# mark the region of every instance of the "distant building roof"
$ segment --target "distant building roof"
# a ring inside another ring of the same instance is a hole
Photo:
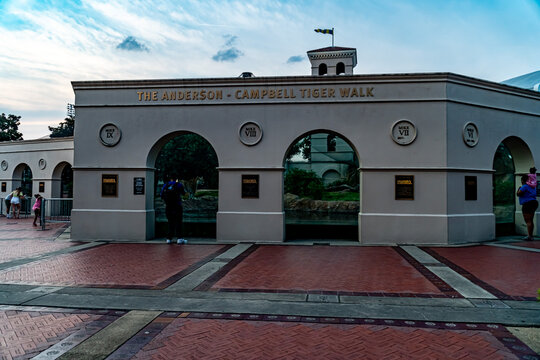
[[[355,48],[339,47],[333,46],[335,47],[328,47],[312,50],[308,51],[308,53],[319,52],[338,51],[343,51],[356,50]]]
[[[501,82],[502,84],[514,86],[522,88],[531,90],[540,91],[540,71],[536,71],[530,73],[513,78]]]

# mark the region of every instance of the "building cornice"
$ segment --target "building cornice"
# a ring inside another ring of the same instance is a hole
[[[293,85],[325,84],[370,83],[395,83],[418,82],[451,82],[482,87],[517,94],[522,94],[534,98],[540,99],[540,92],[466,76],[453,73],[443,72],[439,73],[419,73],[373,74],[329,76],[290,76],[268,77],[238,78],[217,78],[169,79],[125,80],[72,81],[73,90],[123,89],[158,88],[177,87],[218,86],[226,87],[251,86],[280,86],[288,84]],[[49,139],[41,140],[29,140],[30,141],[50,141]]]
[[[24,146],[32,144],[41,144],[48,143],[46,144],[68,142],[74,143],[73,142],[74,137],[72,135],[71,137],[51,138],[38,139],[24,140],[18,140],[6,141],[0,142],[0,146],[17,146],[19,145]]]

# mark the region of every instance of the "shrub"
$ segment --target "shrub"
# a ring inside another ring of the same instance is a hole
[[[297,195],[301,197],[308,197],[314,199],[321,199],[324,190],[324,186],[321,178],[316,175],[313,171],[307,171],[299,169],[291,169],[286,173],[284,182],[285,192]]]

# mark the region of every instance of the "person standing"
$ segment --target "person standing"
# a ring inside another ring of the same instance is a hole
[[[33,224],[33,226],[37,226],[36,222],[39,217],[40,225],[41,227],[41,217],[42,197],[40,194],[36,194],[34,195],[36,199],[32,209],[34,210],[34,215],[35,213]]]
[[[22,193],[22,189],[21,187],[17,187],[15,191],[12,192],[11,204],[11,208],[13,213],[12,218],[14,218],[18,219],[20,215],[21,203],[24,198],[24,194]]]
[[[536,189],[527,184],[528,179],[528,175],[522,175],[521,180],[522,186],[518,189],[517,194],[519,198],[519,202],[522,207],[522,212],[527,228],[528,236],[522,240],[530,241],[534,240],[533,236],[534,230],[534,218],[535,212],[538,207],[538,202],[536,199]]]
[[[166,215],[168,222],[167,244],[171,244],[176,235],[178,244],[184,244],[188,242],[182,238],[183,213],[182,196],[186,193],[182,183],[177,181],[175,176],[169,177],[169,181],[164,184],[160,194],[165,203],[166,209]]]
[[[10,212],[11,208],[11,205],[12,193],[10,193],[6,196],[5,200],[6,210],[6,218],[11,218]]]

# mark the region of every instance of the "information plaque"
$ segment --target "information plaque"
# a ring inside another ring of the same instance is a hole
[[[134,195],[144,195],[145,191],[145,178],[143,177],[136,177],[134,178],[133,191]]]
[[[414,175],[395,175],[395,200],[414,200]]]
[[[259,175],[242,175],[242,198],[259,198]]]
[[[7,190],[7,184],[6,182],[2,182],[1,185],[1,190],[2,192],[6,192]]]
[[[45,192],[45,182],[39,182],[39,190],[38,190],[40,193]]]
[[[465,176],[465,200],[477,200],[477,177],[475,176]]]
[[[102,197],[117,197],[118,195],[118,175],[114,174],[103,174],[102,177]]]

